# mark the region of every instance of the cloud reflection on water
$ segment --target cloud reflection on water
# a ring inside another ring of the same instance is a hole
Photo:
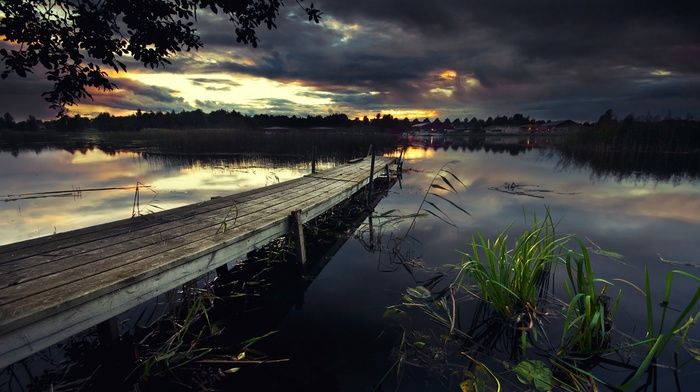
[[[311,364],[314,369],[334,369],[333,374],[344,385],[355,383],[358,389],[368,389],[391,367],[392,358],[387,359],[383,345],[400,342],[390,321],[377,324],[388,307],[401,303],[407,288],[418,285],[461,260],[460,251],[471,252],[470,240],[478,230],[491,239],[512,223],[509,237],[512,242],[531,222],[535,211],[541,218],[548,207],[555,220],[562,219],[558,229],[559,234],[575,233],[587,246],[621,253],[625,257],[620,261],[592,254],[595,277],[611,280],[615,286],[608,289],[607,294],[615,296],[618,289],[623,289],[622,304],[616,316],[616,328],[638,339],[642,339],[645,308],[644,297],[627,284],[611,279],[622,278],[643,288],[643,267],[650,269],[653,298],[657,303],[662,298],[667,272],[679,268],[697,275],[698,270],[688,267],[673,266],[660,262],[658,253],[670,259],[699,262],[694,247],[695,238],[700,231],[699,188],[690,182],[678,185],[609,179],[592,179],[587,171],[569,168],[565,170],[557,168],[557,156],[534,149],[515,154],[455,149],[419,149],[406,152],[402,179],[378,205],[373,223],[377,236],[383,239],[382,245],[370,250],[363,247],[361,241],[350,241],[343,246],[305,292],[303,306],[290,312],[269,346],[280,350],[278,356],[295,354],[303,357],[302,371]],[[382,226],[381,214],[391,212],[407,215],[417,211],[433,177],[444,163],[454,162],[447,167],[468,187],[449,197],[472,215],[467,215],[433,198],[458,227],[452,227],[432,216],[419,219],[414,234],[417,241],[399,242],[405,257],[397,258],[392,255],[392,239],[406,236],[410,220],[391,226]],[[560,192],[538,193],[543,199],[491,190],[506,183],[529,184],[532,188]],[[698,287],[687,279],[675,278],[672,300],[677,305],[691,296]],[[565,297],[563,283],[565,272],[559,268],[552,279],[552,288],[561,299]],[[462,328],[469,328],[473,316],[467,304],[460,313]],[[399,390],[426,389],[406,377]],[[437,334],[445,332],[426,320],[427,328],[421,332]],[[680,374],[682,384],[691,386],[693,373]],[[321,352],[302,349],[320,343],[327,348]],[[452,281],[449,276],[434,289],[434,294]],[[369,365],[375,357],[382,371],[378,372]],[[364,242],[369,242],[366,226],[361,233]],[[364,362],[358,365],[351,363],[354,358],[362,358]],[[420,320],[412,319],[412,325],[419,329]],[[337,339],[352,334],[353,339]],[[417,370],[408,366],[406,372]]]
[[[241,163],[207,164],[196,161],[158,159],[150,156],[147,160],[137,153],[125,153],[108,154],[96,149],[74,154],[61,150],[45,150],[40,153],[20,153],[15,157],[8,153],[0,153],[1,196],[15,195],[63,190],[126,187],[131,188],[91,192],[87,191],[67,197],[51,197],[8,201],[0,205],[0,245],[107,222],[131,217],[137,181],[151,188],[140,188],[140,203],[143,212],[177,207],[244,190],[251,189],[299,177],[311,171],[303,164],[285,167],[259,162],[246,161]]]
[[[606,279],[624,278],[643,288],[643,267],[649,268],[655,298],[661,298],[667,272],[679,269],[698,275],[700,263],[695,245],[700,228],[700,187],[692,181],[677,184],[662,182],[591,178],[587,170],[557,169],[557,155],[543,154],[536,150],[528,150],[514,156],[480,151],[473,152],[458,149],[436,150],[431,159],[418,159],[406,162],[403,168],[410,168],[401,181],[406,196],[390,196],[379,206],[385,211],[396,207],[405,213],[414,212],[434,175],[445,162],[457,161],[448,168],[469,187],[459,195],[460,205],[470,213],[471,217],[441,203],[458,228],[450,227],[431,216],[418,222],[415,234],[422,243],[422,259],[436,266],[459,262],[461,256],[457,251],[471,252],[470,241],[479,229],[487,238],[494,238],[498,231],[513,223],[509,238],[514,239],[532,220],[534,212],[541,218],[548,207],[555,220],[562,219],[557,232],[561,234],[575,234],[591,249],[600,248],[625,255],[621,262],[592,254],[596,276]],[[560,192],[538,193],[543,199],[491,190],[505,183],[526,184],[533,188]],[[623,312],[636,317],[643,316],[644,302],[628,287],[617,287],[627,291],[627,305]],[[697,286],[677,277],[674,289],[677,293],[676,300],[692,296]],[[660,261],[658,255],[690,265],[670,265]]]

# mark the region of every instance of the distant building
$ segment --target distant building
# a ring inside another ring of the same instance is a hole
[[[506,134],[512,134],[525,133],[529,131],[529,126],[525,125],[522,126],[518,125],[502,125],[498,126],[489,126],[484,128],[485,133]]]
[[[552,121],[542,124],[512,125],[499,125],[489,126],[484,128],[485,133],[498,134],[521,134],[534,132],[543,133],[568,133],[582,131],[586,126],[571,120],[563,120],[561,121]]]
[[[544,124],[539,124],[535,130],[539,132],[557,133],[561,132],[565,133],[578,132],[584,129],[586,127],[581,124],[571,120],[564,120],[560,121],[548,122]]]
[[[411,131],[420,132],[430,132],[451,133],[455,131],[454,125],[450,124],[436,121],[431,123],[429,122],[424,123],[416,124],[411,127]]]

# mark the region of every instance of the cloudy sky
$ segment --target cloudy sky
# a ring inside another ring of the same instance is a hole
[[[197,52],[180,54],[170,65],[153,71],[131,62],[127,72],[113,76],[119,90],[106,93],[94,92],[94,101],[86,101],[71,112],[91,116],[101,113],[129,114],[135,111],[234,110],[247,114],[320,115],[345,112],[350,118],[388,114],[401,118],[482,118],[519,113],[536,119],[594,121],[609,108],[620,118],[629,114],[683,117],[690,115],[700,118],[700,2],[693,0],[678,1],[614,0],[529,0],[525,1],[501,0],[318,0],[313,5],[323,11],[321,24],[309,23],[293,0],[288,0],[278,19],[278,30],[259,30],[260,44],[257,49],[237,44],[233,28],[224,17],[200,17],[197,26],[205,46]],[[19,121],[31,114],[41,119],[54,117],[40,95],[50,87],[40,70],[25,79],[14,77],[0,81],[0,113],[9,112]]]

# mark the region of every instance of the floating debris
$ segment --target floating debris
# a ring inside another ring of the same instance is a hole
[[[679,266],[685,266],[695,268],[697,269],[700,268],[700,264],[699,263],[689,262],[679,261],[666,259],[661,256],[661,254],[658,254],[659,259],[663,262],[669,264]]]
[[[543,198],[545,197],[536,193],[550,193],[564,195],[574,195],[577,193],[571,192],[560,192],[552,190],[546,189],[540,189],[539,185],[518,184],[514,182],[505,182],[504,184],[498,187],[490,187],[489,190],[493,190],[502,192],[510,194],[526,196],[538,198]]]

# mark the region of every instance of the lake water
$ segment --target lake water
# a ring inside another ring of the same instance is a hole
[[[131,217],[135,209],[136,186],[139,185],[138,210],[143,214],[203,201],[213,197],[256,188],[299,177],[310,172],[310,162],[286,162],[282,164],[266,159],[209,159],[205,160],[127,152],[106,153],[98,149],[86,151],[44,150],[38,152],[0,153],[0,196],[5,202],[0,205],[0,244],[5,244],[111,221]],[[335,162],[319,162],[319,169],[332,166]]]
[[[402,364],[399,378],[395,364],[404,330],[384,314],[388,307],[402,303],[407,288],[418,286],[461,260],[460,251],[469,253],[471,238],[479,231],[489,239],[511,224],[511,239],[531,224],[534,213],[543,218],[547,208],[558,223],[557,232],[575,234],[590,249],[621,253],[621,260],[593,254],[594,274],[615,284],[606,294],[623,289],[622,304],[616,313],[615,326],[632,339],[642,340],[646,321],[645,298],[628,283],[644,288],[644,267],[649,269],[654,303],[662,302],[667,272],[676,269],[700,276],[697,242],[700,231],[700,183],[691,177],[668,183],[643,175],[598,177],[583,167],[563,163],[558,153],[533,139],[508,142],[494,140],[489,143],[410,147],[404,153],[403,178],[376,207],[373,222],[375,246],[370,248],[368,221],[342,246],[279,323],[278,332],[260,343],[260,349],[274,358],[289,358],[289,362],[239,372],[269,378],[259,387],[308,386],[307,390],[350,391],[389,390],[414,391],[457,390],[467,359],[459,356],[459,346],[449,356],[433,352],[433,364],[413,358]],[[139,153],[105,153],[96,149],[73,153],[60,150],[0,154],[0,195],[7,200],[0,205],[0,243],[4,244],[132,216],[135,206],[135,185],[139,183],[139,206],[141,213],[170,208],[301,176],[311,171],[307,161],[281,165],[269,160],[202,160],[143,155]],[[398,259],[392,241],[407,234],[410,218],[391,223],[382,214],[416,214],[427,191],[439,192],[470,214],[430,195],[422,208],[448,214],[454,227],[431,215],[417,220],[410,245]],[[678,310],[698,289],[697,282],[675,276],[669,308]],[[681,389],[691,391],[700,366],[683,348],[679,355],[681,361],[691,360],[676,376]],[[429,186],[440,169],[448,170],[467,187],[451,182],[460,191],[453,195]],[[406,337],[419,336],[430,346],[431,338],[446,333],[436,325],[419,319]],[[621,383],[630,373],[598,367],[594,373],[613,383]],[[562,295],[564,275],[557,271],[552,282],[555,293]],[[691,327],[689,345],[700,348],[698,325]],[[665,383],[676,383],[670,370],[661,367],[659,377]],[[232,385],[242,385],[244,376],[231,379]],[[468,325],[470,315],[466,310],[460,317]],[[322,162],[320,168],[330,167],[337,162]],[[673,363],[672,357],[665,356],[660,363]],[[504,388],[527,388],[516,383]],[[51,191],[69,191],[59,197]],[[498,359],[498,353],[485,353]]]

